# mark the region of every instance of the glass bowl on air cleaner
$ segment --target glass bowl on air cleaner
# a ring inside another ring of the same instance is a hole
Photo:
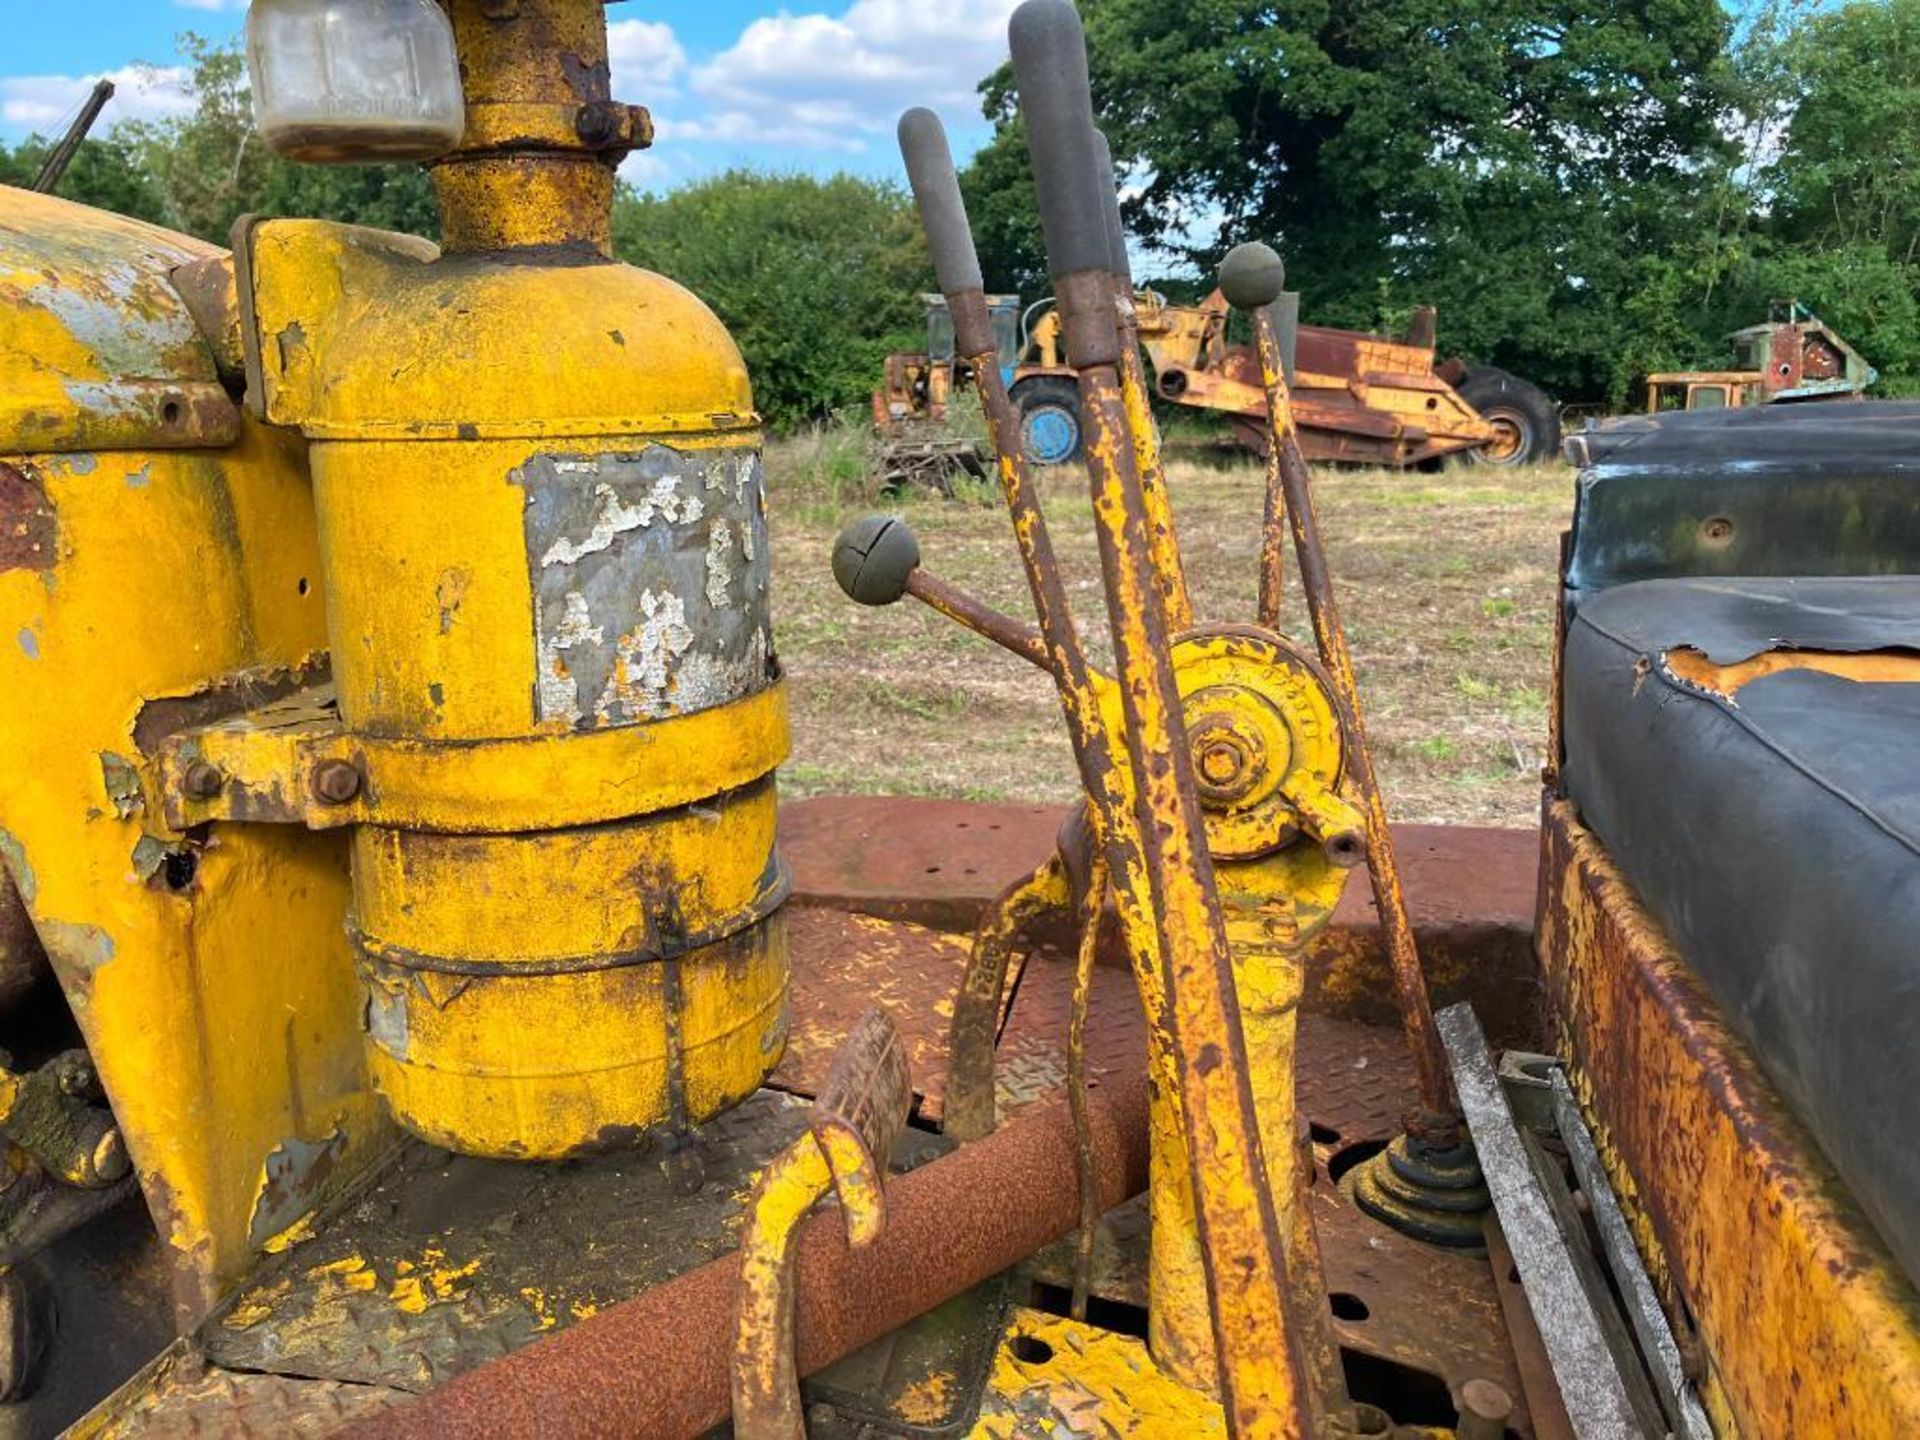
[[[247,19],[247,51],[257,125],[269,148],[290,159],[319,164],[385,163],[432,159],[456,146],[464,130],[464,103],[451,23],[435,0],[254,0]]]

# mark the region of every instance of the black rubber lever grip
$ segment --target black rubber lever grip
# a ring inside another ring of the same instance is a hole
[[[1108,267],[1116,278],[1131,291],[1132,273],[1125,232],[1119,208],[1119,200],[1109,143],[1104,133],[1096,128],[1094,132],[1096,164],[1107,200],[1106,215],[1109,243]]]
[[[1047,245],[1050,272],[1056,282],[1078,273],[1107,271],[1110,258],[1110,241],[1093,138],[1094,132],[1084,33],[1079,14],[1070,0],[1025,0],[1011,16],[1009,36],[1020,108],[1026,127],[1039,211]]]
[[[928,241],[941,293],[951,296],[984,289],[983,279],[946,132],[940,118],[931,110],[917,107],[904,112],[898,124],[899,144]]]

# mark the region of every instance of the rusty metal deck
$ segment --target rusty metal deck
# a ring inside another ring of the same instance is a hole
[[[865,799],[800,804],[782,822],[798,891],[787,915],[794,973],[789,1049],[769,1088],[676,1148],[535,1166],[460,1158],[413,1143],[382,1178],[276,1258],[197,1335],[211,1369],[166,1369],[163,1402],[148,1401],[119,1433],[140,1433],[246,1401],[280,1402],[350,1384],[369,1402],[415,1393],[611,1306],[733,1248],[752,1173],[798,1132],[836,1046],[868,1004],[884,1005],[907,1043],[918,1117],[894,1163],[910,1166],[940,1152],[947,1022],[969,948],[965,932],[994,893],[1052,842],[1059,811]],[[1342,996],[1378,954],[1364,903],[1338,922],[1318,966],[1339,977],[1309,1001],[1324,1008],[1303,1018],[1301,1092],[1321,1167],[1313,1195],[1341,1337],[1359,1390],[1414,1397],[1413,1423],[1450,1418],[1447,1390],[1478,1376],[1520,1391],[1488,1262],[1434,1252],[1381,1230],[1344,1203],[1326,1173],[1391,1136],[1412,1095],[1409,1059],[1396,1031],[1360,1022]],[[808,1391],[827,1422],[843,1412],[906,1434],[935,1434],[969,1411],[985,1366],[934,1405],[923,1382],[934,1357],[990,1353],[1006,1312],[1000,1297],[976,1297],[843,1362]],[[1057,1090],[1063,1082],[1071,965],[1052,938],[1039,936],[1020,959],[999,1042],[998,1095],[1005,1111]],[[1416,831],[1407,868],[1416,918],[1448,910],[1482,943],[1496,988],[1530,921],[1532,835],[1503,836],[1472,864],[1482,886],[1510,892],[1482,905],[1434,895]],[[1097,967],[1089,1042],[1092,1078],[1140,1073],[1145,1024],[1128,970]],[[1145,1221],[1125,1206],[1103,1227],[1100,1294],[1123,1311],[1141,1306]],[[1030,1303],[1060,1279],[1044,1254],[1028,1278],[1042,1288],[1007,1297]],[[1531,992],[1493,1004],[1517,1023],[1531,1007]],[[313,1389],[226,1380],[239,1375],[319,1382]],[[1476,978],[1463,963],[1452,984]]]

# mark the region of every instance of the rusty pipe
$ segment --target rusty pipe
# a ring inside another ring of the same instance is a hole
[[[800,1373],[811,1374],[1016,1263],[1075,1228],[1082,1212],[1073,1122],[1065,1101],[1055,1098],[1024,1109],[991,1135],[888,1183],[886,1233],[866,1250],[852,1251],[838,1211],[817,1212],[804,1223],[797,1243],[798,1357]],[[416,1401],[374,1417],[349,1433],[362,1440],[528,1440],[590,1435],[690,1440],[726,1420],[740,1261],[737,1254],[701,1266],[633,1299],[454,1380]],[[1148,1165],[1147,1098],[1143,1074],[1107,1077],[1088,1092],[1099,1202],[1104,1211],[1145,1189]]]

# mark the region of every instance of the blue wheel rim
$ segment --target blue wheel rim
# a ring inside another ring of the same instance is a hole
[[[1028,457],[1036,463],[1047,465],[1063,463],[1071,457],[1079,444],[1079,424],[1077,416],[1062,407],[1048,405],[1029,412],[1023,421],[1023,444]]]

